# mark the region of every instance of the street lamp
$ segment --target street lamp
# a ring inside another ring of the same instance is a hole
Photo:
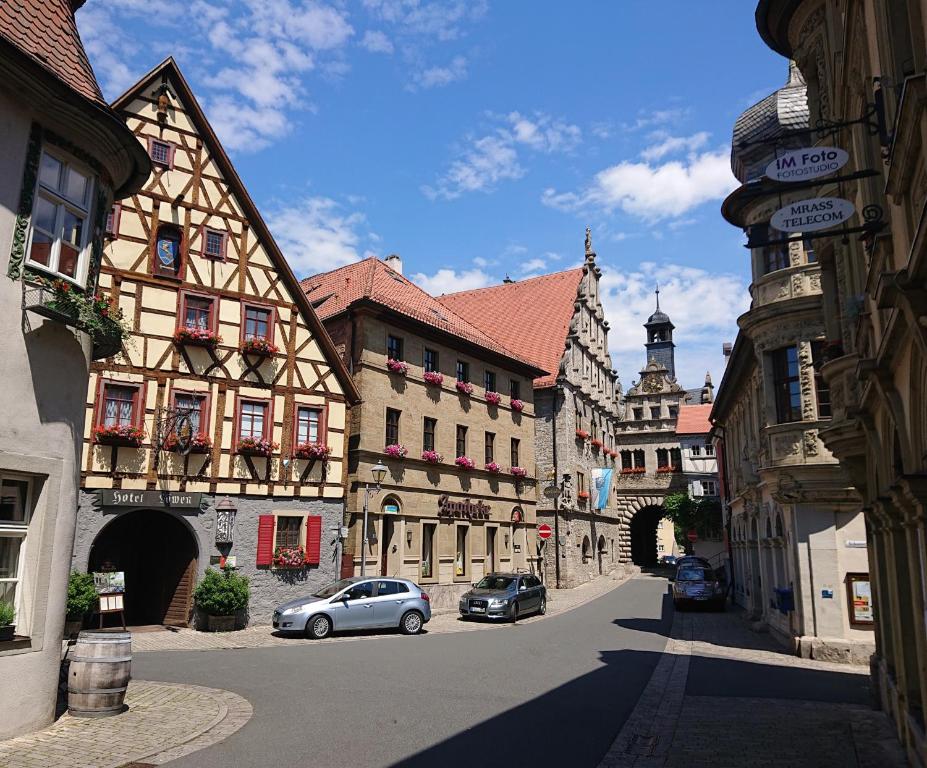
[[[375,495],[381,491],[381,484],[387,472],[387,467],[378,461],[371,469],[371,473],[375,484],[373,488],[366,482],[364,490],[362,550],[361,569],[361,576],[364,577],[366,573],[366,560],[368,544],[368,504],[370,496]]]

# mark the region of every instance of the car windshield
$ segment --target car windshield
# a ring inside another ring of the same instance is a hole
[[[342,590],[354,583],[354,580],[350,579],[343,579],[329,585],[318,592],[315,593],[311,596],[319,598],[325,598],[332,597]]]
[[[684,567],[679,569],[677,576],[677,581],[702,581],[707,580],[705,569],[689,567]]]
[[[515,580],[513,578],[504,576],[486,576],[476,584],[476,588],[480,589],[497,590],[507,590],[513,585]]]

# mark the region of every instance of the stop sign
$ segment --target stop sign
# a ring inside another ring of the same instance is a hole
[[[688,541],[693,542],[697,541],[698,538],[696,530],[690,529],[687,534]]]
[[[552,534],[552,530],[549,524],[540,524],[537,529],[537,533],[540,539],[545,540],[549,539]]]

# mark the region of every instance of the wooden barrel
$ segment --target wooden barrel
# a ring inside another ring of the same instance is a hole
[[[71,651],[68,675],[68,708],[71,715],[81,717],[104,717],[118,714],[125,710],[124,699],[130,677],[131,663],[131,634],[127,632],[81,631]]]

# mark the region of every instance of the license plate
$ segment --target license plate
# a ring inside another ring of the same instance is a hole
[[[470,608],[471,612],[478,613],[484,613],[486,609],[482,607],[475,606]]]

